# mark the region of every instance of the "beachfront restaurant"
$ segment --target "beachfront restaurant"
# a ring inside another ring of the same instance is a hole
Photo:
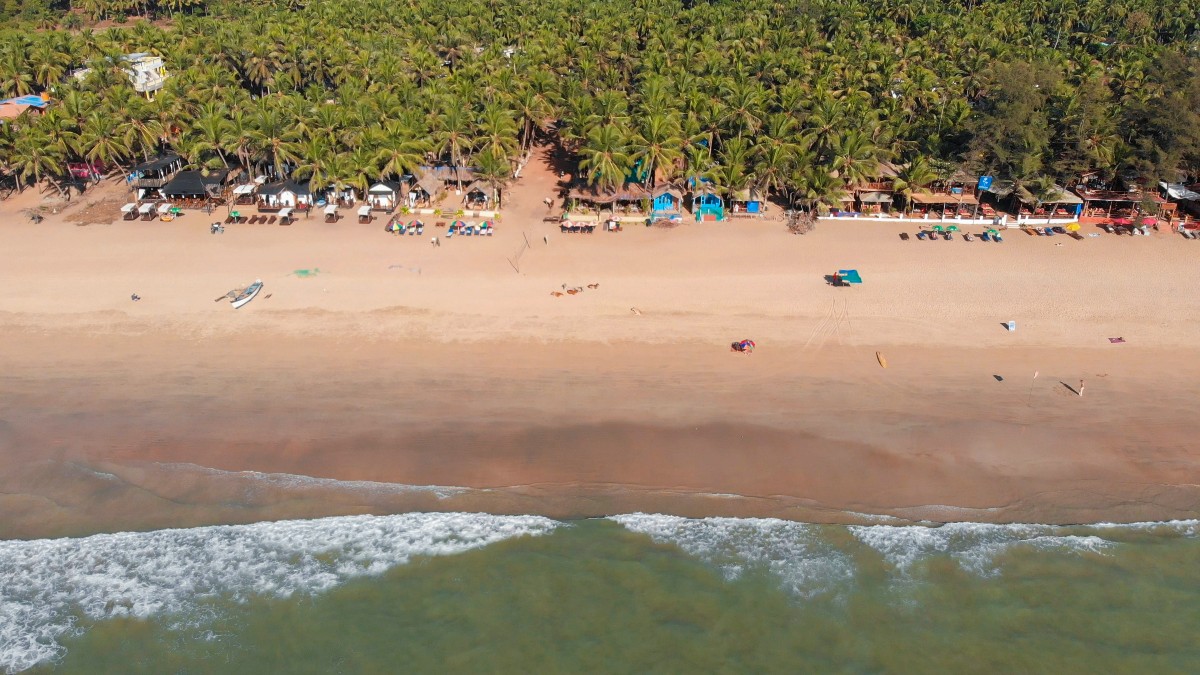
[[[1200,222],[1200,183],[1190,187],[1182,183],[1173,183],[1159,182],[1164,197],[1169,201],[1161,208],[1170,223],[1177,217],[1181,224],[1191,224]]]
[[[1015,215],[1017,224],[1046,225],[1074,223],[1078,221],[1082,202],[1081,198],[1059,186],[1054,186],[1050,193],[1039,200],[1026,187],[1017,185],[1012,181],[996,180],[982,190],[991,196],[997,206]]]
[[[183,163],[177,155],[164,155],[137,165],[132,168],[126,178],[126,182],[135,192],[137,202],[162,198],[161,188],[167,184],[182,167]]]
[[[313,201],[313,197],[309,188],[290,180],[286,180],[273,183],[263,184],[257,192],[258,211],[263,212],[277,212],[284,208],[293,208],[297,210],[309,210]]]
[[[178,172],[161,190],[163,197],[181,208],[201,208],[208,204],[221,201],[230,172],[226,168],[215,171],[207,171],[187,170]]]
[[[254,183],[247,183],[245,184],[237,185],[232,192],[235,205],[253,205],[256,201],[255,194],[258,184]]]
[[[602,188],[598,185],[578,184],[568,192],[568,211],[573,214],[594,215],[598,218],[604,210],[615,220],[629,218],[644,221],[648,215],[643,208],[643,204],[648,208],[651,200],[649,191],[639,184],[633,183],[627,183],[615,188],[606,187]]]
[[[1153,225],[1157,223],[1156,213],[1144,213],[1143,203],[1151,201],[1159,211],[1168,202],[1155,192],[1145,192],[1136,186],[1130,185],[1124,190],[1114,189],[1110,186],[1093,179],[1077,186],[1076,191],[1082,203],[1081,219],[1088,224],[1127,226]]]
[[[401,199],[403,190],[401,183],[394,181],[379,181],[369,187],[367,194],[367,202],[372,210],[389,213],[395,210]]]

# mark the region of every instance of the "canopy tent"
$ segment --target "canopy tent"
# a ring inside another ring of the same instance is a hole
[[[944,204],[959,204],[974,205],[979,203],[975,195],[965,194],[935,193],[926,193],[914,192],[910,198],[912,203],[921,205]]]
[[[139,207],[133,203],[127,203],[121,207],[120,212],[123,214],[127,214],[135,211]]]
[[[245,184],[236,186],[233,190],[234,196],[239,196],[253,194],[257,186],[253,184]]]
[[[862,280],[858,271],[854,269],[842,269],[837,272],[836,278],[843,283],[850,284],[861,284]]]
[[[363,217],[369,217],[371,213],[371,205],[363,205],[358,208],[357,212],[358,216]]]
[[[150,203],[146,203],[139,206],[138,212],[143,215],[153,213],[155,208],[154,204]]]
[[[291,217],[294,209],[291,207],[286,207],[279,210],[279,217],[283,218],[287,218]]]
[[[890,194],[883,192],[864,192],[859,194],[859,200],[864,203],[891,203],[893,200]]]
[[[337,211],[337,204],[330,204],[324,207],[324,213],[327,215],[335,215]]]
[[[594,204],[608,204],[618,202],[635,202],[650,198],[650,192],[640,185],[633,183],[626,183],[618,188],[601,189],[596,185],[580,185],[570,190],[568,196],[572,199],[590,202]]]
[[[1160,182],[1160,186],[1170,198],[1182,201],[1200,201],[1200,194],[1179,183],[1171,184]]]
[[[163,202],[157,206],[157,211],[159,214],[163,214],[167,213],[171,210],[172,206],[170,203]]]

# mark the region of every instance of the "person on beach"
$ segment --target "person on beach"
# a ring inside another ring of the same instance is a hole
[[[136,302],[140,300],[141,298],[140,296],[135,293],[131,295],[131,300]]]
[[[548,213],[552,208],[553,202],[552,198],[548,197],[545,197],[543,201],[547,208]]]
[[[1081,379],[1079,387],[1078,394],[1081,398],[1083,396],[1084,388],[1084,380]]]

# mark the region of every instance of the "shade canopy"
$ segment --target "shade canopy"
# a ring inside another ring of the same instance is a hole
[[[371,211],[370,205],[364,205],[360,206],[357,212],[359,216],[369,216]]]
[[[331,215],[336,214],[337,210],[337,206],[334,204],[328,204],[324,209],[324,213],[327,215]]]
[[[280,217],[287,218],[291,216],[293,212],[293,208],[289,207],[285,207],[287,208],[282,208],[279,212]]]
[[[233,195],[246,195],[251,194],[255,191],[256,186],[252,184],[245,184],[237,186],[233,190]]]
[[[864,203],[891,203],[893,200],[890,194],[883,192],[864,192],[859,194],[859,200]]]
[[[141,205],[138,210],[140,214],[148,214],[154,212],[154,204],[148,203]]]
[[[121,213],[129,213],[134,211],[138,208],[136,204],[132,203],[128,203],[124,205],[120,208]]]

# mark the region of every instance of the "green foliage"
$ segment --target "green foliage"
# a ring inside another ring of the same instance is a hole
[[[246,3],[218,0],[72,0],[70,20],[47,0],[0,0],[6,18],[20,23],[0,36],[0,96],[53,90],[56,105],[44,117],[12,126],[1,160],[30,181],[62,176],[66,162],[92,158],[120,167],[169,148],[193,166],[236,166],[310,182],[358,186],[432,162],[472,167],[499,191],[536,141],[554,142],[575,155],[585,181],[615,186],[637,165],[647,182],[701,180],[725,192],[756,186],[812,206],[830,205],[855,184],[872,179],[883,161],[916,168],[903,174],[905,196],[960,166],[1032,183],[1047,177],[1063,184],[1087,169],[1153,178],[1200,172],[1200,22],[1188,3],[1045,0],[793,0],[772,4],[667,0],[465,0],[455,3],[322,0]],[[137,50],[163,54],[172,77],[152,102],[134,93],[116,57]],[[97,30],[53,28],[129,15],[131,24]],[[82,83],[67,74],[82,65],[93,69]]]

